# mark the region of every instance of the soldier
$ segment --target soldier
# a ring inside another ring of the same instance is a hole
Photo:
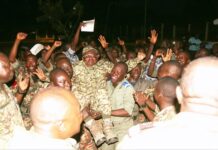
[[[90,130],[93,135],[95,142],[97,146],[101,145],[106,139],[106,142],[110,144],[111,143],[117,142],[117,138],[114,133],[113,134],[111,130],[112,128],[112,123],[110,119],[111,111],[111,107],[110,102],[108,98],[106,87],[106,74],[111,71],[112,66],[110,63],[106,63],[103,61],[98,61],[99,57],[100,57],[98,52],[99,51],[94,48],[90,46],[88,46],[83,49],[83,60],[78,63],[79,64],[74,67],[74,89],[73,91],[79,102],[81,106],[81,109],[85,108],[85,107],[90,105],[90,109],[97,112],[100,112],[102,116],[103,120],[103,130],[105,134],[103,134],[102,130],[99,129],[98,126],[94,125],[94,121],[93,118],[89,117],[85,119],[85,126]]]
[[[80,107],[78,102],[74,95],[69,91],[65,89],[56,87],[50,87],[41,91],[36,95],[34,97],[31,104],[30,109],[30,114],[33,121],[33,128],[29,131],[24,131],[19,128],[15,130],[15,133],[9,144],[9,149],[70,149],[74,150],[79,149],[74,139],[70,138],[80,131],[80,125],[82,120],[82,116],[80,112]]]
[[[32,98],[37,90],[38,89],[43,86],[44,83],[40,81],[38,77],[39,77],[39,69],[37,69],[38,64],[37,61],[37,57],[31,54],[27,56],[25,64],[25,68],[24,66],[20,66],[15,73],[18,74],[18,72],[22,72],[22,76],[29,75],[30,77],[30,85],[26,94],[26,95],[23,100],[20,106],[20,107],[24,122],[26,128],[29,130],[32,125],[30,120],[29,117],[29,109],[30,103],[32,99]]]
[[[134,90],[133,86],[125,79],[128,69],[128,65],[127,67],[126,63],[121,62],[116,64],[113,68],[111,72],[111,79],[108,83],[108,87],[109,99],[111,102],[112,111],[111,113],[111,117],[114,125],[113,130],[118,136],[119,141],[121,141],[123,137],[127,132],[130,127],[134,125],[133,124],[132,114],[135,102],[133,96]],[[103,144],[102,150],[103,149],[115,149],[116,145],[116,144],[109,145]]]
[[[214,57],[206,57],[204,58],[200,58],[189,63],[189,64],[184,70],[181,80],[180,85],[176,89],[177,98],[181,105],[180,113],[179,113],[171,120],[162,124],[157,125],[154,127],[143,131],[131,137],[126,136],[124,140],[120,144],[117,149],[179,149],[218,149],[217,137],[218,139],[218,119],[217,115],[218,111],[218,102],[217,104],[218,92],[217,94],[218,87],[216,83],[218,82],[218,59]]]
[[[5,148],[9,139],[12,135],[15,126],[19,126],[24,127],[23,122],[17,101],[20,101],[25,93],[25,92],[28,87],[28,81],[29,81],[28,77],[22,80],[18,80],[18,88],[17,92],[15,96],[12,94],[12,92],[9,87],[5,84],[13,78],[14,74],[12,66],[10,64],[9,60],[4,54],[0,53],[0,89],[1,87],[0,94],[0,121],[0,142],[1,148]]]

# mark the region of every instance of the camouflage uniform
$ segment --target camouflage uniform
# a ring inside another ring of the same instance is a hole
[[[24,123],[26,129],[28,130],[33,126],[32,121],[30,117],[30,104],[35,94],[39,92],[38,91],[42,88],[46,88],[48,85],[48,83],[43,84],[42,82],[38,81],[34,83],[33,79],[31,77],[30,80],[30,86],[20,106],[20,108],[22,115]]]
[[[82,109],[90,104],[91,109],[100,112],[104,114],[109,115],[111,114],[111,106],[109,101],[108,98],[106,87],[106,76],[105,78],[106,73],[110,72],[113,66],[111,63],[100,60],[94,66],[90,67],[86,67],[86,66],[83,61],[80,61],[74,68],[74,84],[73,91],[75,95],[79,101],[81,108]]]
[[[25,95],[22,102],[20,106],[21,113],[23,118],[25,127],[29,130],[32,125],[32,123],[29,115],[30,109],[29,111],[30,103],[31,101],[36,92],[37,92],[38,88],[43,87],[43,83],[40,81],[36,75],[32,75],[34,76],[30,76],[30,82],[29,87],[26,94]],[[20,73],[23,77],[27,74],[28,74],[27,70],[25,66],[22,62],[16,61],[13,65],[13,66],[15,70],[15,75],[17,78]],[[17,84],[12,87],[13,89],[13,93],[16,93],[17,91]]]
[[[18,103],[17,105],[16,98],[12,95],[12,91],[8,88],[8,86],[4,84],[2,88],[0,90],[0,142],[1,148],[5,147],[7,143],[7,142],[12,135],[15,126],[19,126],[24,127],[24,126],[21,114],[19,108]],[[3,88],[5,89],[2,89]]]

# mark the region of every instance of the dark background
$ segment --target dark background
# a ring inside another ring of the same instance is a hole
[[[206,22],[209,22],[209,40],[218,40],[217,33],[218,26],[213,26],[213,20],[218,18],[218,0],[80,0],[81,3],[84,7],[83,14],[80,21],[95,18],[96,20],[96,28],[95,33],[98,34],[102,33],[112,37],[116,36],[127,37],[131,39],[145,36],[151,28],[155,28],[160,31],[161,23],[164,23],[164,37],[172,38],[172,26],[176,24],[177,30],[177,37],[187,34],[188,24],[191,24],[191,32],[200,32],[202,40],[204,38]],[[0,9],[0,40],[12,39],[18,31],[31,32],[36,31],[42,34],[53,32],[49,24],[43,24],[36,21],[36,18],[43,14],[39,10],[38,0],[1,0]],[[75,4],[77,0],[63,0],[64,7],[67,8],[69,4]]]

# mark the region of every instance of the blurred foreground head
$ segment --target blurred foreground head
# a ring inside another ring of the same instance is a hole
[[[55,87],[51,87],[41,91],[34,97],[30,107],[30,114],[32,119],[35,132],[54,138],[64,139],[72,137],[74,135],[80,131],[80,126],[82,119],[82,117],[80,113],[80,106],[77,100],[73,94],[69,91],[63,88]]]

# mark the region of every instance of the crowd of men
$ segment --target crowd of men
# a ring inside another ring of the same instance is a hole
[[[217,140],[218,136],[218,54],[218,44],[214,44],[212,48],[208,49],[198,40],[198,46],[197,50],[188,47],[184,47],[182,41],[171,42],[168,40],[158,41],[158,34],[155,30],[151,30],[149,40],[137,40],[132,48],[128,47],[124,40],[118,39],[116,43],[109,43],[104,36],[100,35],[98,39],[80,39],[80,30],[84,23],[80,23],[74,36],[70,42],[56,41],[51,45],[45,43],[42,48],[36,46],[37,54],[21,43],[28,38],[27,34],[22,32],[18,33],[8,56],[0,52],[0,149],[69,149],[92,150],[137,149],[150,149],[157,148],[178,149],[203,148],[207,149],[218,148]],[[194,44],[190,42],[190,47]]]

